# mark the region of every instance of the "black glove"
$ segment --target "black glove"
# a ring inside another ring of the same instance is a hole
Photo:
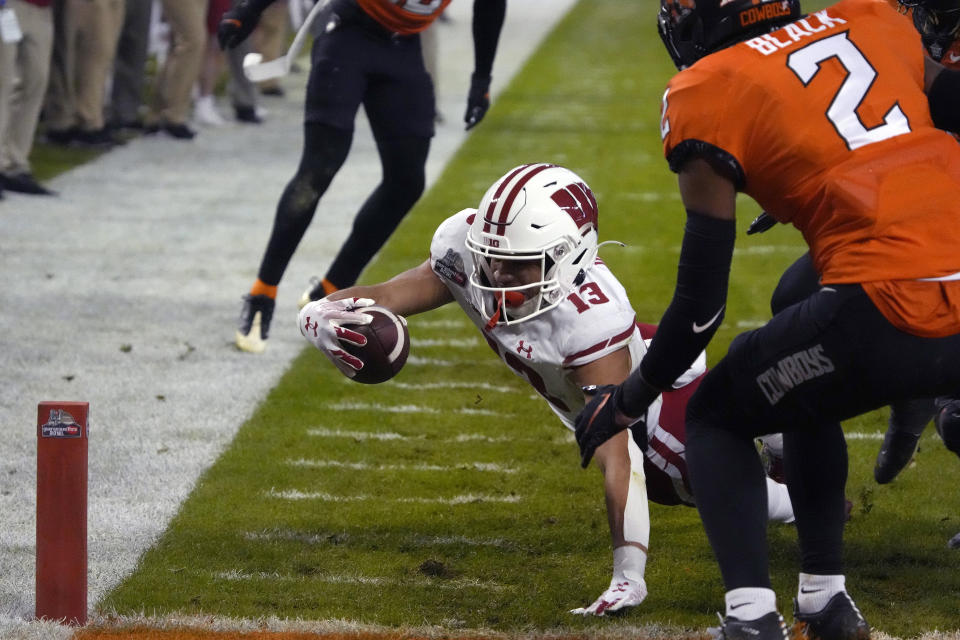
[[[594,396],[578,414],[575,421],[575,435],[581,454],[581,466],[586,469],[597,448],[621,431],[629,427],[640,424],[641,428],[642,443],[638,443],[644,451],[647,445],[645,423],[646,411],[639,417],[635,418],[625,415],[619,407],[619,397],[622,392],[622,387],[617,385],[583,387],[584,394]]]
[[[223,14],[217,28],[217,37],[221,49],[234,48],[245,40],[255,28],[259,20],[262,9],[258,4],[249,0],[241,0]]]
[[[764,232],[772,228],[778,224],[778,221],[764,211],[751,222],[746,233],[750,235]]]
[[[469,130],[482,120],[490,106],[489,93],[489,88],[491,81],[491,76],[479,76],[475,73],[471,75],[471,83],[467,103],[467,109],[464,118],[466,125],[466,130]]]

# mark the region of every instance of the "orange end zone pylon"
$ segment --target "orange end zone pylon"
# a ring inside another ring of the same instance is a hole
[[[72,625],[84,625],[87,620],[87,507],[88,485],[88,402],[40,402],[38,409],[36,556],[36,618],[54,620]]]

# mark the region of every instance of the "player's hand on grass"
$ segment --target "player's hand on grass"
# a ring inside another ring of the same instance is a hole
[[[570,613],[578,615],[588,616],[590,615],[601,616],[641,604],[647,595],[647,588],[643,578],[632,579],[622,575],[614,577],[606,591],[588,607],[572,609]]]
[[[298,322],[301,334],[318,349],[342,372],[350,378],[363,367],[363,361],[342,349],[341,340],[360,346],[366,345],[366,337],[341,325],[369,324],[373,318],[369,315],[356,310],[374,305],[374,300],[366,298],[348,298],[331,301],[326,298],[308,303],[299,311]]]

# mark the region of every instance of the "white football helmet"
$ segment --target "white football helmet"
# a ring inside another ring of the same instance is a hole
[[[593,192],[580,177],[568,169],[550,164],[539,163],[519,166],[509,171],[489,188],[483,197],[467,235],[466,246],[473,256],[474,268],[469,283],[481,291],[480,311],[492,326],[498,322],[511,324],[528,320],[557,306],[585,277],[585,272],[594,262],[598,248],[598,208]],[[540,260],[540,281],[510,287],[497,286],[490,264],[491,259],[525,261]]]

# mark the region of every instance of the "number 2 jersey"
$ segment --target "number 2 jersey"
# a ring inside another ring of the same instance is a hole
[[[527,321],[509,325],[498,324],[487,330],[487,319],[480,312],[480,296],[489,294],[468,285],[474,261],[464,242],[476,209],[466,209],[445,220],[436,231],[431,244],[431,266],[460,306],[503,362],[541,395],[567,428],[573,430],[576,416],[585,404],[583,393],[573,376],[573,369],[603,357],[625,346],[629,349],[632,369],[637,367],[646,350],[643,334],[623,286],[599,258],[586,272],[584,281],[556,307]],[[647,415],[648,448],[644,463],[650,500],[663,504],[692,503],[686,476],[684,416],[686,402],[706,369],[705,355],[701,354],[696,363],[675,384],[676,391],[666,392],[651,405]]]
[[[822,283],[859,283],[891,324],[914,335],[938,337],[960,333],[960,147],[952,136],[933,127],[924,87],[924,50],[913,24],[883,0],[844,0],[769,33],[737,44],[704,57],[672,78],[663,97],[661,128],[665,154],[674,172],[691,156],[705,157],[778,221],[791,223],[803,233]]]

